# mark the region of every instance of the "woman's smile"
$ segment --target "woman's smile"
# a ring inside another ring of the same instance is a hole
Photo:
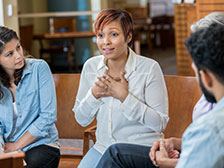
[[[109,54],[112,53],[115,48],[103,48],[103,50],[105,54]]]

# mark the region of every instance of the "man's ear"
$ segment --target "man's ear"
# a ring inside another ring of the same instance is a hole
[[[214,76],[209,72],[204,70],[200,70],[199,72],[201,76],[201,79],[205,87],[209,90],[210,90],[210,89],[213,85],[213,81],[214,83],[213,78]]]

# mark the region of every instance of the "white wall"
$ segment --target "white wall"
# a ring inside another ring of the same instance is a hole
[[[4,1],[0,0],[0,26],[3,26],[4,24],[4,15],[3,6],[3,2]]]
[[[4,12],[3,17],[4,15],[4,25],[9,28],[12,29],[18,33],[19,31],[18,15],[18,13],[17,0],[2,0],[3,7],[4,11],[2,12]],[[8,5],[12,5],[12,16],[8,16],[7,11],[8,13],[7,9]]]

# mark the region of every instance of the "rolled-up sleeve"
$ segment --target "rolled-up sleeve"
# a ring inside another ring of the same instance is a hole
[[[56,122],[57,118],[57,111],[56,96],[55,87],[53,79],[52,74],[49,67],[46,62],[42,61],[38,66],[38,79],[39,85],[38,83],[39,88],[38,89],[40,102],[39,107],[40,105],[40,110],[39,115],[35,121],[33,122],[28,131],[29,131],[31,135],[37,138],[45,137],[49,135],[49,130],[52,126],[52,124]]]

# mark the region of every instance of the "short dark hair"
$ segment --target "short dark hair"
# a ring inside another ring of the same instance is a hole
[[[216,23],[213,24],[212,24],[207,28],[203,28],[191,34],[191,35],[185,42],[185,44],[198,70],[207,70],[211,72],[216,76],[217,80],[223,84],[224,84],[224,26],[220,24]]]
[[[131,40],[128,44],[129,47],[132,46],[133,42],[134,34],[133,21],[131,16],[127,11],[120,9],[108,9],[101,11],[98,15],[96,19],[94,29],[95,27],[95,34],[97,35],[100,29],[101,30],[102,30],[104,26],[112,22],[112,21],[119,20],[125,37],[125,40],[127,40],[128,36],[131,35],[132,35],[132,39]]]

